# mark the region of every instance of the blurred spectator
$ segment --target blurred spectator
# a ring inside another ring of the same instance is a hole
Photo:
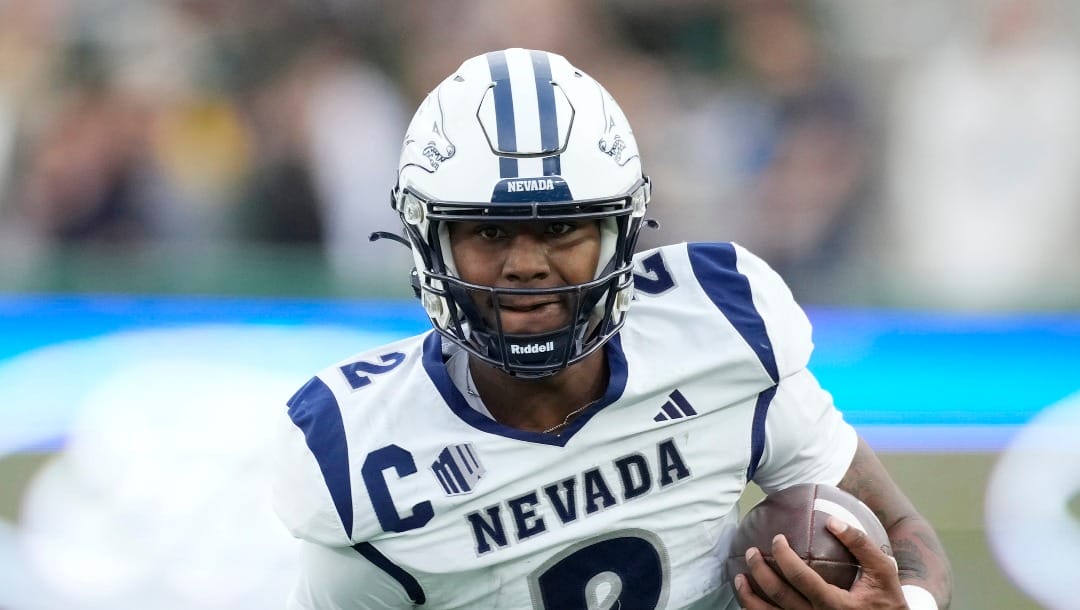
[[[882,288],[893,302],[979,309],[1080,306],[1080,142],[1080,55],[1062,5],[1038,0],[980,0],[974,3],[948,38],[913,60],[897,86],[890,130],[886,207],[876,251],[887,284]]]
[[[386,274],[407,274],[412,267],[412,259],[407,250],[395,244],[384,242],[372,244],[365,238],[374,231],[401,232],[400,221],[390,204],[390,192],[396,181],[396,169],[406,122],[405,105],[397,86],[372,63],[348,53],[340,45],[318,44],[309,49],[292,70],[305,96],[296,118],[305,138],[306,157],[320,204],[319,210],[326,249],[333,271],[341,278],[354,281],[365,276],[374,277]]]
[[[205,213],[205,201],[219,199],[222,191],[209,188],[238,165],[241,135],[230,105],[218,103],[197,88],[203,67],[208,63],[205,29],[169,3],[148,3],[132,6],[113,0],[83,3],[56,3],[63,9],[53,21],[63,43],[56,46],[53,59],[43,66],[43,90],[37,103],[23,106],[18,116],[24,141],[18,153],[23,170],[10,192],[22,217],[29,220],[29,230],[44,238],[71,243],[104,243],[129,246],[179,238],[219,239],[214,213]]]
[[[695,108],[684,120],[683,146],[696,192],[689,192],[669,226],[687,240],[733,239],[758,252],[785,276],[802,298],[814,301],[835,299],[843,284],[826,280],[844,266],[858,225],[867,179],[863,113],[853,84],[843,77],[836,62],[827,57],[804,6],[783,0],[730,4],[716,27],[720,45],[730,48],[734,68],[697,86]]]
[[[347,294],[411,267],[406,249],[362,238],[373,230],[399,230],[388,203],[406,112],[464,57],[506,46],[545,48],[565,55],[607,84],[637,128],[638,142],[647,150],[661,232],[643,233],[641,248],[676,240],[734,239],[764,255],[808,302],[842,302],[874,295],[879,302],[966,307],[1071,307],[1080,299],[1080,178],[1080,55],[1064,2],[1048,0],[972,0],[951,4],[920,0],[901,5],[875,0],[854,7],[837,0],[728,2],[677,0],[660,4],[621,0],[554,0],[539,11],[527,3],[469,0],[346,3],[323,0],[0,0],[0,285],[36,275],[33,260],[52,261],[47,245],[65,242],[74,254],[103,242],[119,248],[120,259],[146,248],[287,257],[326,267]],[[893,101],[885,139],[876,137],[886,121],[883,100]],[[894,75],[909,57],[900,83]]]
[[[62,39],[60,32],[63,12],[60,0],[43,0],[39,2],[0,0],[0,262],[0,269],[9,273],[28,265],[40,243],[30,233],[27,220],[22,217],[15,204],[16,194],[22,187],[20,151],[22,143],[26,138],[24,118],[30,110],[48,101],[49,82],[48,75],[55,62]]]
[[[38,139],[29,161],[20,205],[23,213],[42,234],[66,242],[90,241],[113,242],[133,241],[146,237],[146,228],[134,188],[134,175],[137,170],[140,133],[139,114],[129,101],[116,92],[92,86],[73,90],[46,130]]]

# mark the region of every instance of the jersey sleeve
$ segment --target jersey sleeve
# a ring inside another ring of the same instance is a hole
[[[278,425],[275,447],[272,492],[273,507],[278,517],[293,536],[319,543],[340,546],[349,543],[316,460],[307,445],[303,430],[302,432],[284,412]]]
[[[289,400],[289,410],[283,409],[277,424],[273,458],[272,501],[276,514],[293,536],[316,543],[332,546],[348,546],[353,543],[342,522],[342,516],[327,484],[326,464],[321,464],[310,448],[308,437],[295,419],[299,400],[309,412],[327,411],[338,408],[325,392],[311,391],[324,386],[316,376]]]
[[[737,244],[732,244],[736,255],[737,270],[748,279],[753,304],[763,321],[773,348],[779,380],[800,371],[807,366],[813,348],[811,324],[804,311],[796,301],[790,289],[782,277],[761,258]]]
[[[734,243],[695,243],[687,245],[687,254],[694,279],[707,297],[733,326],[755,353],[765,372],[774,383],[804,368],[808,364],[812,346],[810,322],[783,279],[763,260],[746,249]]]
[[[300,569],[296,583],[286,605],[287,610],[350,610],[356,608],[375,610],[393,610],[410,609],[415,607],[400,583],[385,571],[379,568],[352,547],[332,548],[308,542],[300,542]]]
[[[857,434],[853,427],[845,421],[833,403],[832,396],[822,388],[809,370],[804,369],[785,378],[779,383],[765,420],[765,448],[754,476],[755,482],[768,494],[799,483],[817,483],[836,485],[846,473],[856,450]]]

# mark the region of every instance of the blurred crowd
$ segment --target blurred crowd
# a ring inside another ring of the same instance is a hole
[[[368,233],[398,226],[388,202],[404,127],[419,100],[466,57],[512,45],[560,52],[608,86],[634,125],[654,187],[653,213],[662,227],[643,236],[643,247],[684,240],[736,240],[765,257],[807,302],[999,310],[1080,308],[1080,11],[1066,0],[793,1],[627,0],[550,0],[541,4],[509,0],[0,0],[0,284],[59,249],[77,256],[132,257],[163,246],[175,254],[257,246],[284,252],[312,251],[338,281],[356,287],[408,272],[409,254],[391,242],[369,243]]]

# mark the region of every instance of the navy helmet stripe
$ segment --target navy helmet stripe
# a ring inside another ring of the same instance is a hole
[[[532,51],[531,56],[534,70],[540,123],[541,142],[542,150],[546,151],[557,150],[559,146],[559,139],[558,120],[555,101],[555,92],[552,80],[551,68],[548,53],[541,51]],[[543,167],[544,175],[561,175],[561,163],[559,154],[543,159]]]
[[[505,151],[517,151],[515,118],[512,89],[506,55],[503,51],[491,52],[486,55],[492,80],[494,84],[494,95],[498,145],[499,149]],[[517,159],[505,157],[500,157],[500,176],[505,179],[519,176]]]
[[[307,444],[318,464],[347,536],[351,537],[353,524],[351,480],[346,436],[340,409],[332,391],[320,378],[314,376],[287,402],[289,415],[294,424],[304,433]]]

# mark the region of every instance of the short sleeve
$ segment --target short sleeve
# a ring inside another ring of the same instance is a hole
[[[781,379],[806,367],[813,349],[811,324],[803,309],[796,301],[790,289],[782,277],[761,258],[737,244],[732,244],[737,257],[737,270],[749,280],[754,307],[763,320],[774,351],[778,374]]]
[[[805,313],[795,300],[787,284],[764,260],[737,244],[728,242],[687,244],[687,254],[694,278],[705,294],[754,351],[766,372],[774,382],[806,367],[813,349],[811,326]]]
[[[277,516],[295,537],[333,546],[347,546],[351,543],[333,506],[333,502],[318,463],[308,446],[303,432],[283,410],[277,426],[273,457],[272,502]]]
[[[822,388],[809,370],[804,369],[781,380],[767,414],[765,425],[765,449],[753,480],[768,494],[799,483],[818,483],[836,485],[847,471],[854,456],[857,444],[857,434],[853,427],[845,421],[833,403],[832,396]]]

